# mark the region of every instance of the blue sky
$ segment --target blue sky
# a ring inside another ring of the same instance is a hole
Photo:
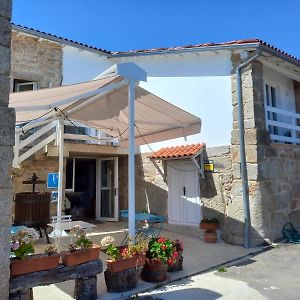
[[[253,0],[249,1],[237,0],[151,0],[83,0],[13,0],[13,22],[21,25],[30,27],[109,50],[118,51],[159,47],[167,47],[202,43],[207,42],[221,42],[231,40],[258,37],[300,58],[300,28],[299,24],[300,0]]]

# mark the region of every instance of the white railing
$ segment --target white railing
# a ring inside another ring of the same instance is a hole
[[[24,127],[15,129],[15,141],[14,152],[13,167],[16,168],[25,160],[47,145],[54,141],[55,141],[58,146],[58,120],[52,120],[46,120],[35,124],[29,125],[25,125]],[[107,145],[118,146],[119,142],[117,139],[113,138],[98,130],[79,124],[79,126],[83,126],[87,128],[88,134],[84,132],[80,133],[72,134],[64,133],[64,141],[72,141],[75,143],[79,143],[103,145]],[[71,124],[65,121],[65,125],[69,125]]]
[[[273,142],[289,144],[300,144],[300,114],[293,112],[269,106],[266,106],[266,124],[268,129],[270,133],[270,136]]]

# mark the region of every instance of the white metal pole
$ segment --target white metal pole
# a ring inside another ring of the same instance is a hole
[[[129,118],[129,137],[128,160],[128,220],[129,238],[134,239],[135,235],[135,123],[135,115],[134,117],[135,112],[134,108],[135,96],[135,80],[130,80],[128,88],[128,96]]]
[[[60,118],[58,122],[59,136],[59,169],[58,188],[58,193],[57,212],[57,216],[60,217],[61,217],[62,213],[63,193],[63,180],[64,160],[64,123],[63,118]]]

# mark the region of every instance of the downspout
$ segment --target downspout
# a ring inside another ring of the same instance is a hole
[[[238,114],[239,141],[240,143],[240,162],[242,185],[243,200],[244,220],[245,223],[244,228],[244,248],[250,248],[251,246],[250,236],[251,230],[250,208],[249,203],[249,190],[247,170],[246,159],[245,147],[244,132],[244,120],[242,91],[241,72],[242,69],[256,59],[261,53],[261,49],[258,49],[255,55],[245,61],[239,65],[236,69],[237,98]]]

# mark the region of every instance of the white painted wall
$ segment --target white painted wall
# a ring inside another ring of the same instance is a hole
[[[72,83],[89,80],[94,78],[115,63],[121,63],[131,61],[137,64],[148,72],[148,82],[140,84],[141,86],[162,98],[202,119],[202,129],[200,134],[188,137],[187,142],[182,138],[172,140],[150,145],[154,150],[167,146],[201,142],[205,142],[208,147],[224,145],[230,145],[232,125],[232,107],[230,73],[232,68],[230,52],[214,53],[202,52],[197,55],[193,53],[180,55],[175,54],[143,56],[122,58],[105,58],[93,53],[90,53],[70,47],[64,47],[64,60],[63,69],[64,83]],[[142,152],[149,152],[147,145],[140,148]]]
[[[112,65],[110,61],[108,61],[106,56],[100,55],[96,53],[90,52],[73,47],[69,46],[65,46],[63,49],[63,84],[69,84],[83,82],[88,81],[94,78],[107,69]]]

